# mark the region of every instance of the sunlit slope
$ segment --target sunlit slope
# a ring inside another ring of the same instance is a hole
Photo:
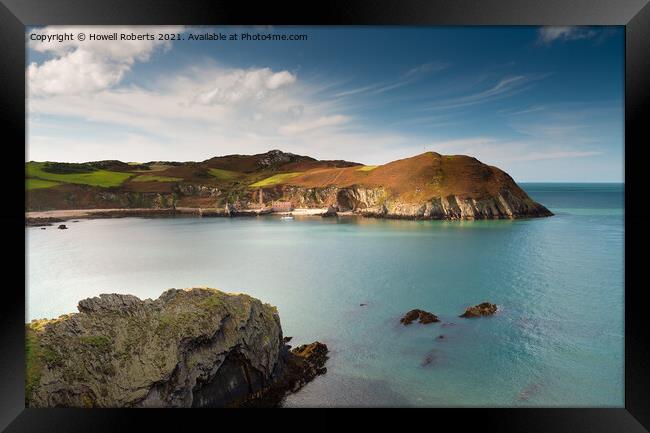
[[[357,167],[317,169],[307,171],[300,175],[285,180],[281,183],[309,188],[333,186],[340,187],[362,186],[367,187],[383,187],[406,201],[416,201],[452,195],[460,197],[472,197],[477,199],[498,194],[505,187],[522,198],[526,195],[516,184],[510,176],[498,168],[484,164],[472,157],[461,155],[443,155],[433,152],[428,152],[416,156],[395,161],[366,170]]]

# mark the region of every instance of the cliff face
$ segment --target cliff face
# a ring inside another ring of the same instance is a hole
[[[141,300],[134,296],[111,294],[79,301],[79,312],[51,320],[34,321],[27,325],[27,368],[26,399],[29,407],[216,407],[234,405],[249,405],[264,397],[268,405],[277,404],[287,386],[300,387],[305,381],[299,375],[306,366],[304,360],[291,353],[283,341],[279,317],[275,308],[249,296],[228,294],[213,289],[196,288],[184,290],[169,289],[156,300]]]
[[[372,188],[352,186],[344,188],[331,187],[325,188],[313,188],[287,187],[271,192],[270,196],[291,201],[294,207],[325,207],[332,206],[339,211],[349,211],[369,217],[405,219],[431,219],[448,220],[471,219],[501,219],[531,217],[544,217],[553,215],[548,209],[531,199],[520,189],[514,193],[506,187],[493,196],[489,195],[478,198],[453,195],[420,200],[414,203],[393,196],[383,187]]]
[[[55,188],[34,190],[28,192],[26,201],[27,211],[42,211],[60,209],[84,209],[139,208],[162,209],[171,207],[175,202],[177,195],[174,191],[164,191],[158,192],[154,191],[146,192],[131,191],[115,188],[104,188],[85,185],[66,184]],[[198,195],[202,192],[192,190],[191,193]]]

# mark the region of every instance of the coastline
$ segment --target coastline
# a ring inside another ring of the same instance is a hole
[[[25,212],[25,220],[27,226],[51,225],[51,223],[67,221],[73,219],[88,219],[134,217],[167,217],[171,216],[210,217],[251,216],[265,215],[292,216],[321,216],[327,212],[327,208],[298,208],[291,211],[274,212],[267,209],[248,209],[235,212],[228,212],[224,209],[210,208],[199,208],[177,207],[156,209],[146,208],[121,208],[99,209],[80,209],[37,211],[31,211]],[[354,212],[337,212],[341,216],[355,216]]]
[[[173,208],[118,208],[96,209],[76,209],[37,211],[25,211],[25,225],[37,227],[50,226],[56,223],[77,219],[91,219],[137,217],[147,218],[166,217],[253,217],[265,215],[306,217],[359,217],[385,219],[424,220],[474,220],[497,219],[515,219],[545,217],[552,216],[551,212],[541,214],[525,215],[499,215],[491,218],[479,217],[465,217],[443,218],[425,217],[407,214],[399,214],[381,213],[369,211],[337,211],[333,212],[328,208],[297,208],[290,211],[273,211],[269,208],[254,209],[212,208],[177,207]]]

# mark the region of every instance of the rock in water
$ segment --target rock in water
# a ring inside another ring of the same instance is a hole
[[[405,316],[400,319],[400,323],[405,325],[410,325],[413,321],[418,320],[422,324],[427,324],[436,322],[440,322],[439,321],[438,317],[431,313],[423,310],[418,309],[414,309],[406,313]]]
[[[321,217],[334,217],[338,216],[337,210],[339,210],[335,207],[331,206],[329,206],[325,212],[321,214]]]
[[[58,229],[67,229],[67,226],[64,224],[62,224],[58,226]]]
[[[486,302],[481,303],[475,306],[468,307],[465,312],[458,317],[469,318],[473,318],[477,317],[493,315],[497,310],[497,305]]]
[[[33,321],[26,326],[26,349],[27,359],[26,402],[29,407],[211,407],[261,405],[276,406],[289,391],[298,389],[323,371],[328,347],[318,342],[289,351],[283,339],[279,316],[275,307],[243,294],[227,294],[214,289],[194,288],[185,290],[169,289],[156,300],[141,300],[133,295],[107,294],[79,301],[78,313],[62,316],[57,319]]]

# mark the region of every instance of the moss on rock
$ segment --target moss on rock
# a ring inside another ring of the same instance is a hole
[[[26,326],[27,377],[26,384],[26,400],[29,407],[65,406],[70,407],[172,407],[229,405],[234,401],[247,401],[270,386],[283,372],[288,350],[284,344],[277,309],[247,295],[225,293],[211,288],[193,288],[184,290],[170,289],[156,299],[140,299],[131,295],[109,294],[80,301],[77,313],[50,320],[34,321]]]

